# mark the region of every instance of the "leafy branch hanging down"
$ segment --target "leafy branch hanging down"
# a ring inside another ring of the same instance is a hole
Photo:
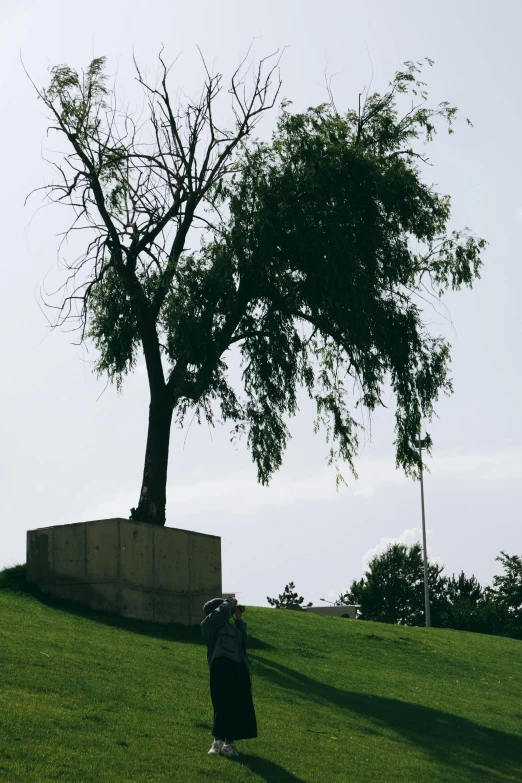
[[[325,423],[331,444],[330,461],[343,460],[351,464],[357,449],[357,426],[347,406],[346,380],[357,381],[360,392],[354,403],[372,411],[381,404],[384,385],[389,381],[396,396],[397,465],[415,477],[420,463],[415,444],[422,418],[431,419],[437,394],[453,390],[449,376],[450,346],[443,338],[431,336],[422,319],[421,299],[427,290],[439,298],[448,287],[471,286],[479,272],[485,240],[474,237],[468,230],[447,232],[451,200],[422,181],[418,162],[428,160],[414,149],[414,142],[423,137],[426,144],[433,139],[438,121],[445,121],[451,131],[457,110],[446,102],[430,109],[423,83],[418,80],[419,64],[406,63],[406,70],[397,73],[387,94],[370,96],[359,111],[340,116],[329,103],[296,115],[285,106],[271,143],[250,145],[242,169],[223,193],[231,217],[206,252],[229,257],[228,265],[257,292],[257,311],[249,310],[240,323],[250,426],[250,444],[263,480],[279,467],[281,448],[289,436],[282,415],[295,412],[295,387],[302,383],[317,406],[317,425]],[[400,116],[397,100],[410,90],[419,100]],[[313,332],[313,339],[303,342],[298,327],[305,322]],[[432,447],[429,433],[425,445]]]

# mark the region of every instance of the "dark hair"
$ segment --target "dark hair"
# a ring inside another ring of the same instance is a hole
[[[205,604],[203,608],[205,616],[207,616],[213,611],[221,605],[226,599],[222,598],[214,598],[209,601]]]

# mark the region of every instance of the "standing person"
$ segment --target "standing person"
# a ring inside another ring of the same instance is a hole
[[[237,598],[215,598],[203,605],[205,617],[201,624],[202,634],[207,646],[207,659],[210,671],[210,689],[214,715],[213,733],[214,741],[209,753],[215,755],[221,753],[229,756],[239,756],[234,740],[257,738],[257,725],[252,696],[252,688],[250,662],[246,653],[247,639],[247,624],[241,619],[246,607],[237,605]],[[234,626],[228,621],[234,614]]]

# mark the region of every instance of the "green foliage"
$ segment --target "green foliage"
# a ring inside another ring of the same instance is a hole
[[[470,601],[475,603],[479,601],[483,598],[483,589],[474,575],[467,577],[463,570],[456,579],[454,575],[447,580],[445,591],[447,599],[453,604],[462,601]]]
[[[107,373],[111,381],[115,380],[118,393],[120,393],[124,376],[133,369],[136,363],[140,339],[136,307],[125,290],[121,278],[113,267],[107,267],[102,279],[91,287],[88,296],[90,324],[87,334],[93,341],[100,354],[95,366],[98,377]]]
[[[296,414],[298,388],[304,388],[316,406],[315,431],[324,428],[329,449],[328,463],[336,466],[337,484],[344,480],[338,462],[345,462],[356,477],[354,461],[360,443],[354,409],[362,405],[371,415],[390,385],[396,399],[396,464],[415,479],[421,466],[415,444],[422,420],[431,421],[439,394],[452,392],[449,342],[431,334],[423,320],[422,299],[427,283],[435,296],[472,284],[479,274],[485,241],[465,230],[449,232],[450,198],[424,182],[419,165],[427,159],[416,145],[431,142],[441,122],[451,131],[458,111],[447,102],[430,107],[419,63],[408,62],[395,76],[385,94],[368,95],[360,109],[341,114],[329,103],[296,114],[284,103],[271,143],[240,141],[227,171],[196,189],[192,167],[196,148],[181,148],[178,127],[167,102],[153,119],[156,136],[151,148],[112,132],[114,113],[101,122],[108,100],[103,58],[98,58],[82,77],[66,65],[51,69],[51,87],[43,94],[85,167],[71,185],[69,195],[78,186],[102,216],[98,249],[105,265],[89,292],[90,335],[101,354],[94,370],[107,374],[121,392],[122,376],[131,371],[145,330],[169,360],[168,395],[180,424],[190,409],[213,425],[217,404],[223,421],[232,422],[232,440],[245,434],[260,482],[266,485],[281,465],[290,434],[288,419]],[[186,233],[202,201],[213,209],[214,222],[198,252],[184,252]],[[241,350],[243,393],[230,388],[224,352],[237,342]],[[129,296],[131,285],[144,296]],[[429,453],[431,438],[428,432],[424,443]]]
[[[126,197],[130,187],[128,163],[128,149],[125,145],[114,140],[110,130],[104,123],[104,116],[109,108],[106,99],[110,96],[106,84],[108,78],[105,72],[106,58],[100,57],[93,60],[85,72],[80,73],[65,64],[50,68],[51,79],[48,89],[42,91],[42,97],[48,106],[52,108],[60,128],[66,132],[83,164],[87,161],[89,172],[87,179],[88,189],[92,187],[92,175],[95,174],[103,192],[106,207],[110,214],[121,214],[124,210]],[[75,166],[77,176],[74,181],[74,187],[85,178],[81,167]]]
[[[104,192],[105,202],[110,214],[125,214],[126,198],[130,188],[130,184],[127,171],[127,150],[122,146],[119,145],[105,150],[99,161],[97,169],[98,176]]]
[[[268,603],[276,608],[283,608],[295,610],[302,610],[303,597],[298,597],[298,592],[292,592],[295,588],[295,584],[292,582],[286,585],[284,593],[280,595],[278,599],[267,597]],[[306,606],[309,607],[313,605],[310,601]]]
[[[246,367],[245,388],[249,398],[249,443],[263,483],[278,466],[287,435],[282,415],[295,413],[295,383],[304,385],[317,407],[316,428],[326,424],[331,463],[341,459],[352,467],[357,447],[357,426],[347,406],[346,379],[358,385],[360,395],[352,402],[373,411],[380,404],[385,384],[390,382],[396,397],[397,466],[416,478],[420,461],[414,445],[422,418],[431,420],[439,393],[451,393],[449,344],[441,338],[431,336],[423,323],[419,297],[425,280],[430,280],[436,294],[468,285],[478,276],[484,242],[465,231],[446,234],[451,201],[423,182],[416,162],[421,155],[405,145],[423,134],[431,141],[439,119],[451,124],[457,111],[445,103],[434,109],[422,107],[399,118],[396,97],[414,84],[416,67],[410,64],[405,72],[397,75],[388,94],[371,96],[360,113],[339,114],[328,104],[294,115],[284,107],[272,143],[252,145],[246,155],[241,173],[226,192],[231,218],[215,242],[222,254],[230,253],[230,274],[249,281],[257,293],[257,318],[250,311],[238,328],[247,335],[240,346]],[[303,339],[300,330],[304,322],[312,332],[312,339]]]
[[[433,626],[458,630],[522,638],[520,585],[522,580],[521,571],[521,558],[503,553],[496,559],[501,561],[506,572],[503,576],[494,576],[494,587],[482,587],[475,576],[468,577],[461,571],[458,578],[442,576],[443,566],[428,564],[431,622]],[[423,563],[420,543],[409,547],[399,544],[389,545],[385,552],[372,558],[362,579],[353,581],[346,594],[341,595],[335,605],[354,604],[360,605],[359,615],[363,619],[406,625],[421,625],[425,624]]]
[[[505,573],[494,577],[493,586],[482,588],[474,576],[468,579],[462,571],[457,580],[454,576],[446,582],[445,596],[446,602],[440,613],[440,626],[445,627],[488,634],[509,636],[522,639],[522,558],[516,555],[511,556],[502,551],[496,559],[502,563]]]
[[[363,578],[358,581],[354,580],[349,590],[342,598],[343,603],[360,605],[360,619],[405,625],[419,626],[425,624],[424,571],[421,545],[417,543],[409,547],[402,544],[389,545],[384,553],[372,557]],[[434,621],[444,602],[446,578],[441,575],[444,567],[428,562],[428,579],[430,594],[430,611]]]
[[[462,571],[457,578],[453,576],[447,580],[445,588],[445,602],[440,612],[439,622],[440,626],[459,630],[472,631],[481,633],[502,634],[506,628],[507,613],[499,603],[493,599],[489,588],[483,588],[473,575],[469,578]]]
[[[20,564],[15,566],[4,569],[0,571],[0,589],[5,589],[17,592],[31,592],[30,587],[26,580],[26,568],[25,564]]]
[[[509,635],[509,616],[505,607],[491,596],[486,587],[482,597],[476,601],[463,597],[453,603],[449,603],[441,609],[438,625],[441,627],[493,635]]]
[[[43,97],[52,104],[58,103],[57,113],[69,132],[75,134],[79,139],[83,139],[96,130],[99,124],[99,111],[106,108],[105,98],[109,94],[106,86],[107,76],[104,72],[106,58],[102,57],[93,59],[86,72],[80,76],[76,70],[66,65],[55,66],[50,69],[51,79],[48,89],[43,91]]]
[[[496,560],[501,562],[505,574],[494,576],[492,595],[508,614],[507,631],[509,635],[522,639],[522,557],[518,555],[509,555],[502,551]]]

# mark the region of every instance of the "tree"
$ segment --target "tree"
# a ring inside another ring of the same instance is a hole
[[[501,562],[505,573],[501,575],[494,576],[491,596],[506,612],[506,618],[505,631],[507,635],[522,639],[522,557],[517,555],[509,555],[502,550],[496,560]]]
[[[498,625],[498,614],[489,597],[487,590],[482,587],[474,575],[467,577],[462,571],[456,579],[454,574],[446,581],[444,601],[440,614],[440,626],[461,630],[485,633],[495,633]]]
[[[284,593],[277,599],[267,597],[268,603],[276,608],[283,608],[297,610],[302,610],[303,608],[301,605],[305,599],[302,596],[298,598],[297,592],[292,592],[295,588],[295,584],[292,582],[286,585]],[[307,605],[307,607],[313,606],[312,605],[311,601]]]
[[[167,85],[169,70],[160,54],[162,77],[158,85],[148,85],[135,61],[137,77],[148,99],[147,123],[121,112],[106,84],[105,58],[96,58],[82,75],[66,65],[52,67],[49,88],[37,91],[54,121],[51,129],[65,137],[72,151],[56,167],[61,179],[44,189],[51,200],[70,205],[76,214],[71,230],[91,229],[91,238],[82,257],[70,267],[74,283],[79,272],[88,267],[88,277],[60,306],[58,322],[68,305],[62,324],[71,316],[71,303],[82,301],[80,344],[91,337],[101,355],[94,368],[99,377],[105,372],[121,393],[122,377],[135,367],[138,345],[143,349],[150,390],[149,420],[142,485],[137,508],[131,509],[131,519],[165,525],[166,483],[171,422],[175,410],[183,417],[189,404],[201,404],[208,415],[208,392],[217,384],[225,417],[237,413],[236,397],[223,378],[220,359],[239,323],[243,293],[242,289],[207,344],[207,330],[217,312],[198,312],[196,330],[179,322],[178,299],[193,294],[194,300],[187,304],[196,311],[198,298],[222,276],[223,268],[205,269],[205,259],[189,255],[185,245],[191,229],[209,223],[219,185],[235,169],[239,147],[252,132],[260,116],[275,105],[281,82],[270,88],[277,66],[266,69],[270,58],[263,59],[255,72],[251,92],[246,90],[242,62],[231,78],[229,92],[232,96],[233,129],[221,128],[215,120],[215,103],[222,89],[222,76],[208,73],[199,99],[175,106]],[[165,355],[173,365],[166,381],[162,360]]]
[[[347,381],[360,389],[354,404],[372,411],[381,404],[384,385],[389,382],[396,397],[396,462],[410,475],[416,478],[421,462],[415,445],[422,417],[430,420],[439,392],[451,393],[449,343],[430,334],[420,315],[425,291],[440,297],[448,287],[471,286],[479,271],[484,241],[465,231],[447,233],[451,200],[422,182],[419,164],[428,158],[413,148],[420,136],[431,142],[438,119],[447,122],[450,133],[457,110],[446,102],[430,109],[418,63],[409,63],[395,75],[386,94],[367,95],[357,110],[339,114],[333,102],[293,115],[285,103],[270,144],[259,143],[250,136],[256,121],[276,100],[269,95],[271,73],[263,80],[261,63],[250,98],[239,92],[240,77],[232,77],[236,125],[232,132],[218,130],[212,109],[222,78],[208,75],[200,101],[176,111],[168,94],[166,66],[159,86],[149,87],[138,69],[138,79],[148,94],[150,135],[128,115],[121,120],[106,85],[103,59],[94,60],[83,79],[67,65],[52,69],[50,87],[39,94],[73,150],[59,170],[64,182],[47,189],[50,196],[77,209],[78,228],[90,225],[94,236],[73,272],[94,264],[84,294],[64,301],[82,300],[81,322],[101,354],[94,370],[107,374],[121,392],[122,377],[133,369],[139,344],[143,348],[151,396],[144,471],[139,503],[131,518],[164,525],[169,438],[173,413],[181,426],[189,409],[213,425],[218,404],[222,421],[233,422],[232,439],[246,434],[260,482],[266,485],[280,464],[290,434],[285,418],[297,413],[296,390],[303,386],[317,406],[316,432],[323,423],[339,482],[338,459],[346,460],[355,476],[358,425],[347,407]],[[242,356],[244,395],[240,398],[227,379],[226,352],[237,344]],[[190,227],[203,224],[209,229],[199,250],[190,252],[185,245]],[[399,104],[410,92],[415,100],[400,113]],[[162,357],[169,362],[168,378],[164,377]]]
[[[364,619],[397,624],[417,626],[425,623],[424,580],[424,569],[421,545],[417,543],[409,547],[402,544],[389,545],[384,553],[374,556],[370,561],[364,576],[360,581],[354,580],[347,593],[341,596],[341,604],[360,604],[360,618]],[[432,616],[436,619],[444,602],[446,578],[441,575],[444,567],[429,562],[428,567],[428,579],[430,595],[430,608]]]
[[[453,604],[463,601],[469,601],[476,603],[483,598],[483,589],[474,575],[467,577],[462,570],[456,579],[454,574],[447,581],[445,593],[448,600]]]

